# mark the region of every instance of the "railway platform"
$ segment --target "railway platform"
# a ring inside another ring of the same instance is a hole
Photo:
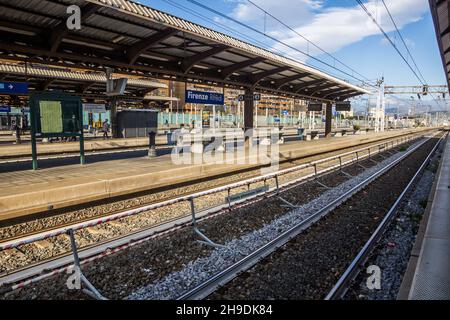
[[[408,266],[398,298],[402,300],[450,300],[450,139],[447,138],[440,165],[433,189],[432,195],[430,196],[431,202],[427,209],[421,224],[415,246],[414,246]]]
[[[136,158],[81,165],[72,165],[35,171],[21,171],[0,173],[0,221],[58,208],[140,192],[159,188],[164,186],[190,182],[230,173],[234,173],[251,168],[258,168],[257,164],[234,165],[218,164],[195,164],[181,165],[172,163],[171,154],[155,158]],[[388,138],[399,137],[412,132],[419,132],[425,129],[407,129],[366,135],[354,135],[327,140],[305,141],[289,143],[280,146],[279,153],[280,161],[287,161],[358,146],[365,143],[373,143]]]
[[[87,136],[85,139],[85,152],[113,151],[121,149],[132,149],[148,147],[149,141],[148,137],[142,137],[122,139],[113,139],[103,140],[100,135],[95,138]],[[0,161],[4,160],[20,158],[31,158],[31,144],[28,137],[22,139],[22,144],[18,145],[11,144],[13,140],[9,134],[7,138],[10,144],[2,143],[6,136],[0,136]],[[79,151],[79,142],[51,143],[42,143],[38,142],[38,150],[39,156],[49,156],[65,154],[77,154]],[[159,134],[155,137],[157,146],[168,146],[168,139],[166,134],[164,134],[164,130],[160,130]],[[284,128],[283,133],[290,139],[297,136],[297,128]],[[306,130],[305,135],[313,131],[317,131],[321,137],[325,134],[322,128],[317,130]],[[351,128],[341,128],[334,131],[339,132],[343,130],[351,131]]]

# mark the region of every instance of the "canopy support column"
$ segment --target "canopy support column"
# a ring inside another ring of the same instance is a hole
[[[326,112],[325,131],[325,137],[327,138],[331,138],[332,128],[332,105],[331,103],[327,103],[326,106]]]
[[[244,127],[245,131],[249,130],[254,128],[254,90],[252,89],[246,89],[245,93],[244,104]]]

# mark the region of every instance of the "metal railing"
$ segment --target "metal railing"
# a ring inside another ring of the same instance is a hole
[[[296,207],[279,197],[280,189],[285,188],[305,180],[312,179],[316,179],[320,176],[336,169],[343,171],[344,167],[353,163],[357,163],[366,158],[370,159],[375,155],[424,135],[420,133],[397,138],[391,141],[381,143],[312,162],[281,170],[227,185],[203,191],[154,204],[149,205],[104,217],[41,233],[2,243],[0,243],[0,252],[16,248],[39,241],[64,235],[68,235],[71,243],[71,250],[74,258],[75,268],[80,273],[81,281],[88,287],[83,291],[92,296],[99,299],[105,299],[80,271],[80,261],[78,258],[78,249],[75,239],[75,232],[84,229],[108,223],[117,220],[141,214],[148,211],[182,202],[189,202],[191,210],[192,220],[192,226],[196,234],[201,238],[200,242],[209,245],[221,247],[222,245],[214,243],[203,233],[198,229],[197,220],[198,213],[195,207],[195,199],[221,192],[226,192],[228,196],[225,204],[215,207],[217,212],[226,208],[231,209],[233,205],[241,202],[245,202],[249,198],[241,200],[232,201],[230,195],[232,190],[242,187],[246,187],[249,191],[252,184],[264,182],[265,187],[269,179],[274,179],[274,187],[265,189],[265,194],[273,192],[288,206]],[[280,178],[285,175],[299,172],[306,169],[312,169],[312,173],[297,177],[280,184]],[[331,161],[336,161],[338,164],[331,165],[322,170],[317,169],[319,166]],[[49,275],[41,275],[40,278],[45,278]],[[345,157],[350,157],[349,160],[343,161]],[[262,195],[256,194],[255,197]]]
[[[111,215],[109,216],[75,224],[71,226],[52,231],[45,232],[41,234],[25,237],[8,242],[0,243],[0,251],[11,249],[35,242],[62,235],[67,234],[69,230],[76,231],[96,226],[132,216],[155,209],[167,206],[184,201],[190,202],[194,199],[220,192],[229,192],[233,189],[254,184],[258,182],[263,182],[271,179],[278,180],[281,176],[285,175],[309,168],[313,169],[314,173],[294,179],[286,183],[285,186],[311,177],[316,177],[321,174],[331,171],[338,168],[341,169],[351,163],[357,163],[366,158],[371,158],[375,155],[383,151],[388,149],[410,141],[422,135],[423,134],[414,134],[411,136],[398,138],[393,141],[385,142],[323,159],[295,166],[295,167],[285,169],[237,182],[188,195],[181,196],[176,198]],[[319,165],[334,160],[340,162],[321,171],[317,170]],[[352,156],[352,159],[345,161],[341,160],[348,156]],[[378,149],[376,153],[369,151],[374,148]],[[281,187],[278,182],[276,186],[277,191]],[[367,154],[360,155],[365,152]]]

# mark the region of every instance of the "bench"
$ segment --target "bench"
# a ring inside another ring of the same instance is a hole
[[[314,140],[318,140],[319,138],[319,131],[312,131],[305,137],[307,137],[306,140],[309,141]]]

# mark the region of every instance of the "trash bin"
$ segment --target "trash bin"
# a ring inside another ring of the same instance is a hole
[[[149,144],[148,157],[156,157],[156,132],[152,131],[151,131],[148,133],[149,137]]]
[[[304,133],[305,129],[303,128],[298,128],[297,131],[298,135],[301,141],[302,140],[303,140]]]

